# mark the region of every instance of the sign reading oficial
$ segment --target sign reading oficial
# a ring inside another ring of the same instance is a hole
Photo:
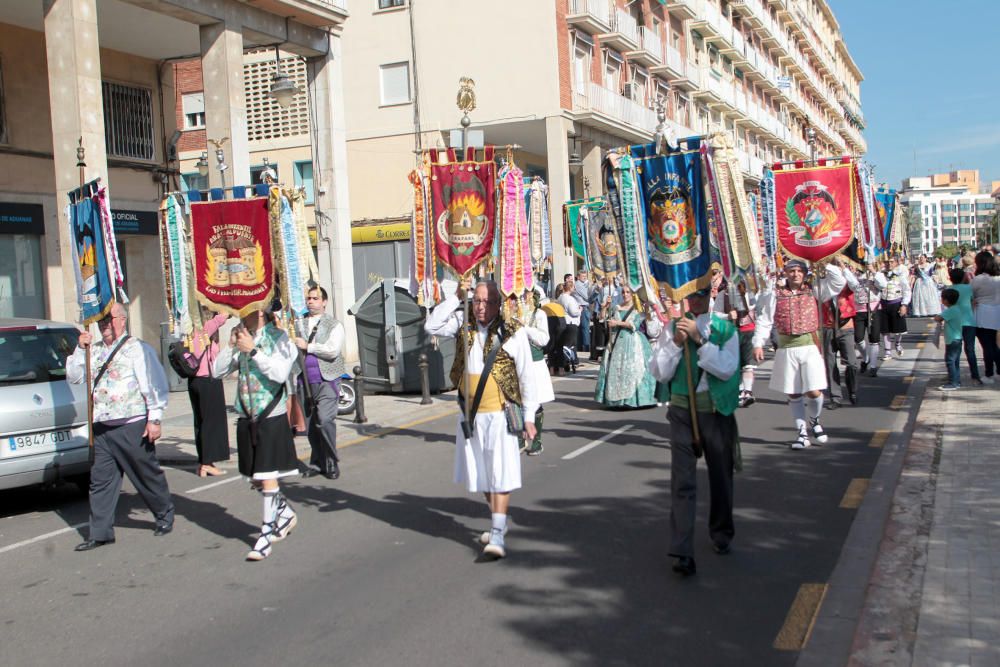
[[[363,226],[352,226],[351,231],[352,243],[369,243],[393,241],[409,241],[411,233],[411,223],[406,222],[379,225]]]

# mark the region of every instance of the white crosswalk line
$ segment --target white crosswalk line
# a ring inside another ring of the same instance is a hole
[[[563,460],[570,460],[579,456],[602,444],[615,436],[632,428],[632,425],[625,425],[606,435],[576,450],[567,454],[562,457]]]

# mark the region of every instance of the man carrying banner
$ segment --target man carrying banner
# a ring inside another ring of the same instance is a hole
[[[85,381],[86,355],[90,355],[92,369],[97,369],[93,384],[93,442],[94,454],[90,482],[90,515],[89,539],[75,547],[76,551],[86,551],[115,542],[114,529],[115,510],[121,489],[122,475],[127,476],[155,517],[154,536],[164,536],[173,530],[174,508],[165,476],[156,458],[154,445],[161,435],[160,421],[167,402],[169,387],[164,370],[151,346],[126,334],[127,310],[122,303],[114,303],[106,316],[97,323],[102,339],[96,343],[88,332],[81,332],[77,348],[67,361],[67,380],[75,385]]]
[[[735,325],[726,314],[709,312],[710,288],[705,288],[688,295],[689,315],[663,327],[654,345],[648,371],[658,380],[669,383],[671,401],[668,409],[671,449],[671,543],[669,555],[678,559],[672,569],[684,577],[696,574],[693,541],[696,508],[697,460],[704,452],[708,470],[710,493],[709,533],[716,554],[727,554],[735,532],[733,518],[733,475],[739,445],[735,413],[739,400],[740,376],[737,372],[739,365],[740,347]],[[692,422],[692,400],[696,407],[697,429]],[[693,398],[688,386],[695,387]]]
[[[304,354],[303,382],[308,382],[309,386],[305,403],[309,419],[308,436],[312,452],[308,475],[319,473],[334,481],[340,477],[339,458],[336,449],[336,418],[338,413],[339,383],[345,369],[342,354],[345,333],[343,325],[332,316],[326,313],[328,298],[325,288],[317,286],[308,290],[306,302],[309,314],[303,325],[303,332],[307,337],[296,337],[293,342]]]
[[[820,298],[822,302],[824,355],[829,384],[830,408],[834,409],[840,407],[843,397],[843,393],[838,355],[847,362],[844,376],[849,400],[853,404],[857,404],[857,382],[858,364],[855,352],[854,319],[857,311],[854,295],[860,288],[859,281],[840,255],[833,258],[826,268],[825,276],[820,279]],[[836,327],[833,317],[837,317]]]
[[[514,332],[499,318],[501,295],[495,282],[481,282],[475,288],[471,311],[474,327],[465,327],[467,317],[459,308],[465,297],[464,283],[433,310],[425,323],[427,334],[445,337],[459,337],[460,342],[451,371],[451,379],[459,389],[463,414],[459,415],[456,437],[455,482],[465,484],[470,493],[483,492],[492,513],[491,530],[482,534],[479,540],[484,543],[483,558],[502,559],[506,554],[504,536],[507,531],[510,493],[522,486],[518,436],[523,435],[526,441],[532,441],[536,436],[535,419],[538,402],[529,338],[523,328]],[[467,404],[470,418],[467,423],[464,415]]]
[[[761,295],[762,302],[753,342],[753,355],[758,364],[764,360],[763,344],[769,339],[773,326],[779,334],[779,344],[769,385],[771,389],[787,395],[799,437],[791,444],[791,449],[802,449],[811,446],[810,431],[818,443],[826,443],[828,439],[819,421],[823,403],[823,391],[827,386],[825,367],[819,339],[820,320],[817,300],[810,287],[805,283],[806,265],[802,260],[792,259],[784,263],[786,285]]]
[[[275,313],[281,310],[281,303],[276,302],[265,311],[252,309],[232,332],[230,346],[220,351],[213,368],[213,375],[220,378],[238,370],[235,406],[237,414],[237,442],[239,470],[263,496],[263,517],[260,537],[245,558],[249,561],[260,561],[271,555],[273,543],[284,539],[297,524],[297,516],[280,492],[279,482],[281,478],[298,474],[295,450],[284,399],[286,384],[296,359],[295,348],[285,333],[275,325]]]

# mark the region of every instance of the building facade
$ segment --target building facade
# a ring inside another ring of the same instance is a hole
[[[504,3],[464,0],[460,13],[449,0],[367,0],[368,6],[356,6],[344,42],[346,105],[352,212],[355,221],[404,221],[412,212],[412,193],[405,177],[416,164],[414,150],[449,145],[462,115],[454,105],[460,77],[476,81],[477,108],[471,115],[473,129],[483,130],[486,144],[518,144],[515,160],[528,174],[544,176],[550,188],[550,219],[560,221],[562,204],[570,198],[603,193],[600,165],[603,153],[612,147],[651,141],[657,125],[656,101],[663,99],[668,127],[680,138],[723,130],[733,136],[748,187],[754,186],[769,162],[864,154],[866,148],[860,90],[862,75],[850,54],[826,0],[524,0]],[[556,275],[573,269],[573,260],[556,226]]]
[[[42,317],[72,322],[79,320],[65,210],[69,192],[96,177],[107,183],[131,307],[131,332],[155,344],[166,317],[156,212],[165,193],[182,189],[180,155],[188,136],[172,111],[176,100],[173,62],[197,55],[206,74],[201,98],[187,100],[192,122],[209,139],[227,139],[221,146],[228,182],[249,183],[251,167],[245,94],[234,82],[243,81],[244,51],[281,43],[283,51],[303,60],[317,131],[306,152],[322,167],[316,197],[330,222],[320,233],[320,251],[344,253],[346,260],[321,262],[329,288],[354,293],[349,269],[350,235],[346,193],[345,145],[339,33],[347,17],[344,0],[270,0],[255,6],[236,0],[28,0],[0,4],[0,315]],[[221,172],[211,169],[204,185],[221,186]],[[77,147],[83,145],[84,172],[77,167]]]
[[[973,248],[979,245],[979,231],[989,224],[997,210],[997,202],[989,193],[981,194],[970,190],[968,183],[974,182],[978,185],[978,171],[970,172],[965,182],[956,181],[949,185],[934,185],[943,180],[943,175],[910,178],[905,180],[900,195],[900,202],[905,208],[910,252],[930,254],[938,247],[945,244],[968,245]]]

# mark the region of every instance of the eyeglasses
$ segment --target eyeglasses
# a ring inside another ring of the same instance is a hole
[[[108,326],[115,320],[124,320],[127,318],[124,316],[111,316],[113,317],[106,318],[99,321],[98,324],[99,327]]]
[[[494,305],[498,304],[498,301],[494,299],[485,300],[479,299],[473,299],[472,304],[475,306]]]

